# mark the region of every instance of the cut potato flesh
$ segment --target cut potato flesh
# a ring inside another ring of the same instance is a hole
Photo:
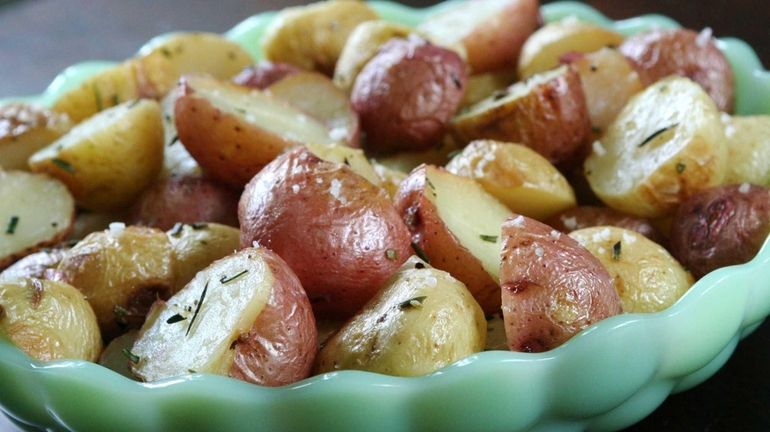
[[[585,162],[586,177],[593,191],[609,206],[621,211],[643,217],[660,217],[671,213],[682,200],[696,192],[720,184],[726,172],[728,155],[724,127],[720,120],[720,113],[707,93],[696,83],[686,78],[672,77],[654,84],[633,98],[609,127],[600,142],[593,143],[593,152]]]
[[[725,113],[723,120],[726,124],[725,131],[729,144],[729,162],[728,171],[725,178],[725,184],[751,183],[759,185],[770,186],[770,116],[729,117]]]
[[[71,128],[71,122],[66,115],[23,104],[11,104],[0,107],[0,169],[13,170],[28,170],[28,159],[34,153],[57,139]]]
[[[328,145],[308,144],[307,147],[314,155],[328,162],[333,162],[347,165],[354,172],[367,180],[376,186],[381,186],[382,180],[369,161],[362,150],[336,144]]]
[[[196,372],[228,375],[233,363],[236,350],[230,349],[241,335],[248,332],[267,303],[275,280],[269,266],[254,249],[247,249],[237,254],[216,262],[201,272],[182,290],[165,302],[158,302],[151,311],[131,352],[138,358],[133,367],[133,372],[146,381],[151,381]]]
[[[55,244],[64,239],[71,230],[75,216],[75,201],[64,184],[48,176],[17,171],[0,171],[0,269],[41,247]]]

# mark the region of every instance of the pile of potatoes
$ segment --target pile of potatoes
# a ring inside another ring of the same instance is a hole
[[[103,71],[62,95],[49,109],[18,104],[0,108],[0,333],[40,360],[67,358],[97,361],[129,377],[147,381],[194,373],[222,374],[261,385],[280,386],[332,370],[357,369],[401,376],[425,375],[482,350],[548,351],[596,322],[621,313],[654,313],[670,307],[700,278],[717,268],[746,262],[755,255],[770,232],[770,116],[731,116],[734,100],[732,69],[707,31],[655,30],[626,38],[616,32],[570,18],[543,25],[537,0],[484,0],[455,4],[412,28],[383,21],[365,2],[334,0],[280,11],[261,41],[265,60],[256,64],[240,46],[212,33],[177,33],[143,48],[136,57]]]

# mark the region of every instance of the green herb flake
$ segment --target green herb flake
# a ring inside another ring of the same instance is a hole
[[[172,52],[168,49],[169,48],[163,47],[160,51],[163,56],[167,58],[173,57],[172,56]]]
[[[185,336],[188,336],[193,325],[197,318],[201,308],[206,295],[209,284],[208,280],[201,293],[199,300],[197,301],[197,305],[195,311],[186,331]]]
[[[385,253],[386,258],[390,260],[395,260],[398,258],[398,254],[396,250],[392,249],[388,249]]]
[[[14,235],[20,219],[18,216],[12,216],[7,226],[5,233],[9,235]]]
[[[194,223],[189,226],[194,230],[201,230],[209,228],[207,223]]]
[[[345,162],[343,163],[347,166],[350,166],[350,163],[347,157],[345,157],[343,162]]]
[[[413,242],[412,241],[411,245],[416,255],[422,260],[426,263],[430,264],[430,261],[423,249],[417,244]]]
[[[237,58],[237,56],[235,52],[231,50],[230,49],[227,53],[228,58],[231,60],[236,60]]]
[[[166,323],[169,324],[173,324],[186,320],[187,318],[177,313],[177,314],[174,315],[167,319]]]
[[[226,284],[235,280],[241,277],[247,273],[248,273],[248,270],[244,270],[239,273],[231,277],[223,276],[220,279],[220,283],[225,284]]]
[[[435,187],[428,177],[426,175],[425,180],[426,182],[430,188],[434,191],[435,191]]]
[[[492,243],[496,243],[498,239],[498,236],[492,235],[487,235],[481,234],[483,235],[480,235],[481,240]]]
[[[134,99],[128,106],[127,104],[127,109],[130,109],[137,105],[141,100],[142,99]]]
[[[456,150],[454,150],[450,152],[447,156],[448,159],[450,160],[462,153],[462,150],[460,149]]]
[[[676,164],[676,172],[680,174],[684,172],[686,168],[686,166],[684,163],[680,162]]]
[[[62,159],[57,158],[53,158],[55,159],[52,159],[52,163],[61,169],[71,174],[75,174],[75,168],[68,162]]]
[[[92,89],[96,105],[97,105],[97,109],[98,111],[102,111],[104,109],[103,105],[102,98],[100,91],[97,85],[95,83],[93,86],[92,84]]]
[[[180,236],[183,231],[184,224],[180,223],[176,223],[172,228],[168,235],[172,237],[177,238]]]
[[[654,132],[650,135],[642,142],[637,146],[640,148],[644,146],[653,140],[660,135],[671,129],[675,128],[680,124],[676,123],[674,124],[660,129]]]
[[[418,296],[402,302],[398,305],[400,310],[404,310],[421,307],[423,303],[427,296]]]
[[[596,126],[592,126],[591,128],[593,133],[596,134],[600,134],[602,132],[601,128]]]
[[[620,260],[621,256],[621,250],[622,246],[621,241],[618,241],[613,245],[612,250],[612,258],[615,262],[616,261]]]
[[[127,348],[123,348],[122,351],[123,356],[127,358],[130,362],[134,364],[138,364],[141,360],[142,359]]]
[[[115,106],[120,104],[120,100],[119,95],[115,94],[114,93],[111,97],[112,106]]]
[[[192,374],[196,374],[198,372],[193,369],[188,369],[188,373]]]
[[[180,142],[178,135],[174,135],[167,146],[172,146],[178,142]]]

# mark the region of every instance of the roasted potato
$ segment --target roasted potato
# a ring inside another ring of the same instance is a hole
[[[671,230],[670,247],[673,254],[697,279],[720,267],[745,263],[754,257],[770,234],[770,189],[745,183],[740,185],[727,185],[706,190],[691,197],[682,203],[674,215]]]
[[[172,177],[165,179],[161,179],[143,192],[131,207],[126,222],[132,225],[141,225],[166,230],[170,229],[177,223],[214,222],[238,227],[237,210],[239,197],[237,193],[208,179],[193,177]]]
[[[326,343],[318,356],[316,371],[320,373],[349,369],[355,369],[399,376],[416,376],[428,374],[484,349],[487,330],[483,312],[464,285],[445,272],[431,268],[417,257],[411,257],[404,265],[367,304]]]
[[[711,30],[707,28],[701,34],[688,29],[655,30],[637,34],[626,39],[620,47],[620,51],[632,62],[642,78],[642,82],[647,85],[672,75],[684,76],[700,84],[713,100],[721,111],[732,112],[734,104],[734,79],[731,65],[717,46],[711,34]]]
[[[593,227],[574,231],[568,234],[597,258],[613,278],[614,287],[620,298],[623,311],[627,313],[652,313],[662,311],[676,302],[690,287],[694,281],[692,276],[662,247],[636,232],[616,227]]]
[[[175,103],[175,122],[179,138],[207,175],[216,180],[235,188],[241,188],[263,167],[287,149],[305,143],[330,144],[334,142],[327,129],[317,121],[280,99],[258,90],[252,90],[204,76],[187,76],[180,81],[181,94]]]
[[[349,317],[366,303],[411,254],[409,232],[391,203],[387,194],[358,175],[345,165],[321,160],[305,148],[298,148],[282,155],[257,174],[247,186],[239,204],[239,217],[241,229],[241,247],[247,247],[255,242],[278,253],[297,274],[312,302],[315,312],[321,317]]]
[[[497,92],[503,91],[516,81],[517,74],[515,70],[511,69],[504,70],[471,75],[468,79],[463,100],[461,104],[461,109],[471,106],[491,96]]]
[[[423,39],[412,37],[408,39],[393,39],[383,45],[377,54],[366,64],[357,77],[351,93],[351,104],[360,117],[361,125],[366,134],[365,147],[369,153],[385,154],[400,151],[412,151],[427,150],[440,144],[446,126],[458,108],[463,96],[467,76],[464,61],[454,52],[431,44]]]
[[[607,205],[623,212],[642,217],[660,217],[672,213],[680,202],[692,194],[721,183],[727,168],[727,145],[723,126],[716,106],[700,86],[686,78],[673,77],[658,82],[632,98],[599,141],[594,142],[593,151],[585,162],[585,173],[592,190]]]
[[[94,313],[79,291],[66,283],[30,278],[0,283],[0,332],[6,335],[19,348],[33,358],[43,361],[66,359],[96,361],[102,349],[102,342]]]
[[[236,84],[252,88],[263,90],[280,80],[292,74],[302,71],[302,69],[287,63],[275,63],[267,61],[261,61],[258,63],[248,67],[243,70],[231,80]]]
[[[577,55],[569,63],[580,75],[582,87],[584,92],[590,120],[595,133],[602,133],[633,96],[644,88],[637,73],[626,58],[615,49],[603,48],[598,51],[583,55]]]
[[[29,161],[32,171],[46,173],[62,181],[72,193],[79,205],[93,211],[114,211],[130,205],[143,189],[153,181],[160,171],[163,163],[163,129],[159,104],[151,100],[141,100],[121,104],[106,110],[78,125],[54,143],[34,154]]]
[[[728,142],[729,161],[724,183],[729,184],[750,183],[759,185],[770,186],[770,116],[764,115],[760,116],[734,117],[723,115],[723,120],[726,124],[725,131]]]
[[[325,161],[347,165],[353,172],[364,178],[376,186],[381,186],[382,180],[369,161],[362,150],[342,145],[335,144],[329,145],[307,144],[306,147],[317,157]]]
[[[335,66],[333,79],[335,84],[348,94],[354,85],[356,78],[366,64],[375,56],[382,45],[393,38],[406,38],[415,31],[411,28],[391,22],[377,20],[363,22],[355,27],[347,40]]]
[[[174,115],[176,100],[182,92],[178,88],[169,92],[161,102],[163,118],[164,141],[165,145],[162,171],[159,178],[180,177],[203,177],[202,169],[195,159],[191,155],[180,141],[178,135]]]
[[[309,375],[316,352],[317,342],[315,322],[309,301],[296,276],[278,255],[263,248],[249,248],[217,261],[196,275],[189,284],[166,302],[158,301],[153,307],[131,351],[133,372],[144,381],[151,381],[193,373],[210,373],[230,376],[244,381],[267,386],[281,386],[303,379]]]
[[[657,244],[664,244],[664,238],[661,233],[653,224],[650,220],[622,213],[607,207],[585,206],[580,206],[569,209],[558,215],[548,219],[544,222],[563,233],[570,233],[577,230],[582,230],[588,228],[602,226],[610,226],[617,227],[636,232],[646,237]]]
[[[47,176],[20,171],[0,171],[0,270],[8,266],[17,260],[43,247],[57,244],[71,232],[75,217],[75,201],[63,183]]]
[[[284,100],[294,107],[316,119],[328,129],[329,136],[335,141],[356,148],[360,147],[360,130],[358,117],[345,93],[335,86],[333,82],[327,77],[318,73],[310,72],[299,72],[286,77],[268,87],[267,91],[274,96]]]
[[[501,141],[521,143],[538,152],[552,163],[557,164],[575,159],[583,153],[591,131],[591,127],[584,95],[579,76],[573,69],[563,67],[538,75],[527,81],[514,84],[504,91],[497,93],[466,109],[453,119],[451,130],[456,139],[463,144],[479,139],[489,139]]]
[[[392,169],[380,163],[373,161],[371,165],[380,179],[380,186],[387,191],[391,198],[395,197],[400,184],[407,177],[406,173]]]
[[[492,313],[500,309],[499,275],[501,243],[500,226],[512,213],[474,181],[466,177],[458,176],[440,168],[424,165],[414,170],[401,184],[394,200],[398,211],[411,233],[415,251],[436,268],[446,271],[465,284],[486,313]]]
[[[99,364],[129,379],[136,380],[136,378],[131,371],[130,366],[130,361],[127,355],[132,347],[138,335],[138,330],[131,330],[112,340],[104,349],[99,359]]]
[[[130,328],[138,328],[142,323],[152,303],[158,298],[167,298],[173,294],[174,280],[174,257],[172,247],[165,233],[156,229],[136,227],[126,227],[122,224],[112,224],[109,230],[91,234],[74,246],[61,261],[56,269],[57,279],[78,288],[85,296],[95,312],[103,337],[108,341]]]
[[[349,36],[356,26],[363,22],[378,19],[377,14],[366,3],[350,0],[329,0],[308,5],[283,9],[268,27],[261,41],[262,52],[267,60],[274,62],[284,62],[309,70],[316,70],[330,76],[333,74],[335,65]]]
[[[500,279],[502,291],[502,308],[509,347],[512,351],[535,352],[547,351],[560,345],[585,328],[603,319],[621,313],[621,303],[612,283],[612,279],[600,262],[576,241],[546,225],[524,216],[517,216],[506,221],[502,227],[503,246]]]
[[[9,104],[0,106],[0,169],[11,170],[29,170],[28,160],[31,155],[50,144],[71,129],[71,122],[66,115],[30,105],[22,104]]]
[[[26,256],[0,272],[0,283],[9,282],[13,282],[22,279],[30,278],[41,279],[49,279],[51,274],[50,271],[55,269],[66,254],[69,248],[65,246],[49,249],[44,249]]]
[[[558,66],[563,55],[573,53],[589,53],[605,47],[616,47],[623,42],[623,35],[608,29],[570,17],[556,22],[550,23],[534,32],[526,41],[523,46],[518,61],[518,70],[520,79],[525,79]]]
[[[228,226],[215,223],[203,223],[183,224],[179,223],[167,232],[174,254],[174,291],[178,291],[191,281],[195,275],[215,261],[233,253],[239,249],[240,233],[238,229]]]
[[[475,74],[508,68],[515,66],[524,42],[541,23],[538,0],[482,0],[470,2],[462,2],[437,14],[430,16],[418,26],[418,30],[426,35],[431,41],[444,46],[462,45],[466,49],[468,63]]]
[[[446,168],[449,172],[474,179],[489,193],[514,212],[537,219],[542,220],[552,216],[576,205],[575,196],[570,185],[561,173],[543,157],[533,150],[522,145],[488,140],[473,141],[449,162]]]

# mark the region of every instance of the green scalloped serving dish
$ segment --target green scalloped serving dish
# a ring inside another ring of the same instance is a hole
[[[229,430],[298,431],[326,430],[345,431],[463,431],[483,429],[489,431],[541,431],[616,430],[640,421],[658,407],[670,393],[686,390],[708,379],[728,360],[740,339],[758,327],[770,312],[770,240],[754,260],[747,264],[719,269],[698,281],[682,299],[665,311],[654,314],[623,314],[597,323],[555,350],[539,354],[492,351],[473,355],[426,377],[402,378],[355,371],[322,374],[282,388],[266,388],[219,376],[197,374],[150,384],[134,382],[96,364],[79,361],[36,362],[0,337],[0,407],[25,429],[180,431]],[[736,82],[738,114],[770,114],[770,76],[749,46],[738,39],[719,39],[719,45],[734,67]],[[677,23],[663,16],[651,15],[614,22],[588,6],[573,1],[542,6],[546,22],[572,15],[629,34],[657,27],[677,27]],[[49,106],[60,94],[112,62],[86,62],[71,67],[60,74],[42,95],[22,99]],[[259,58],[259,39],[276,13],[266,12],[246,19],[225,34]],[[386,19],[413,26],[448,3],[420,10],[388,2],[375,1],[370,4]]]

